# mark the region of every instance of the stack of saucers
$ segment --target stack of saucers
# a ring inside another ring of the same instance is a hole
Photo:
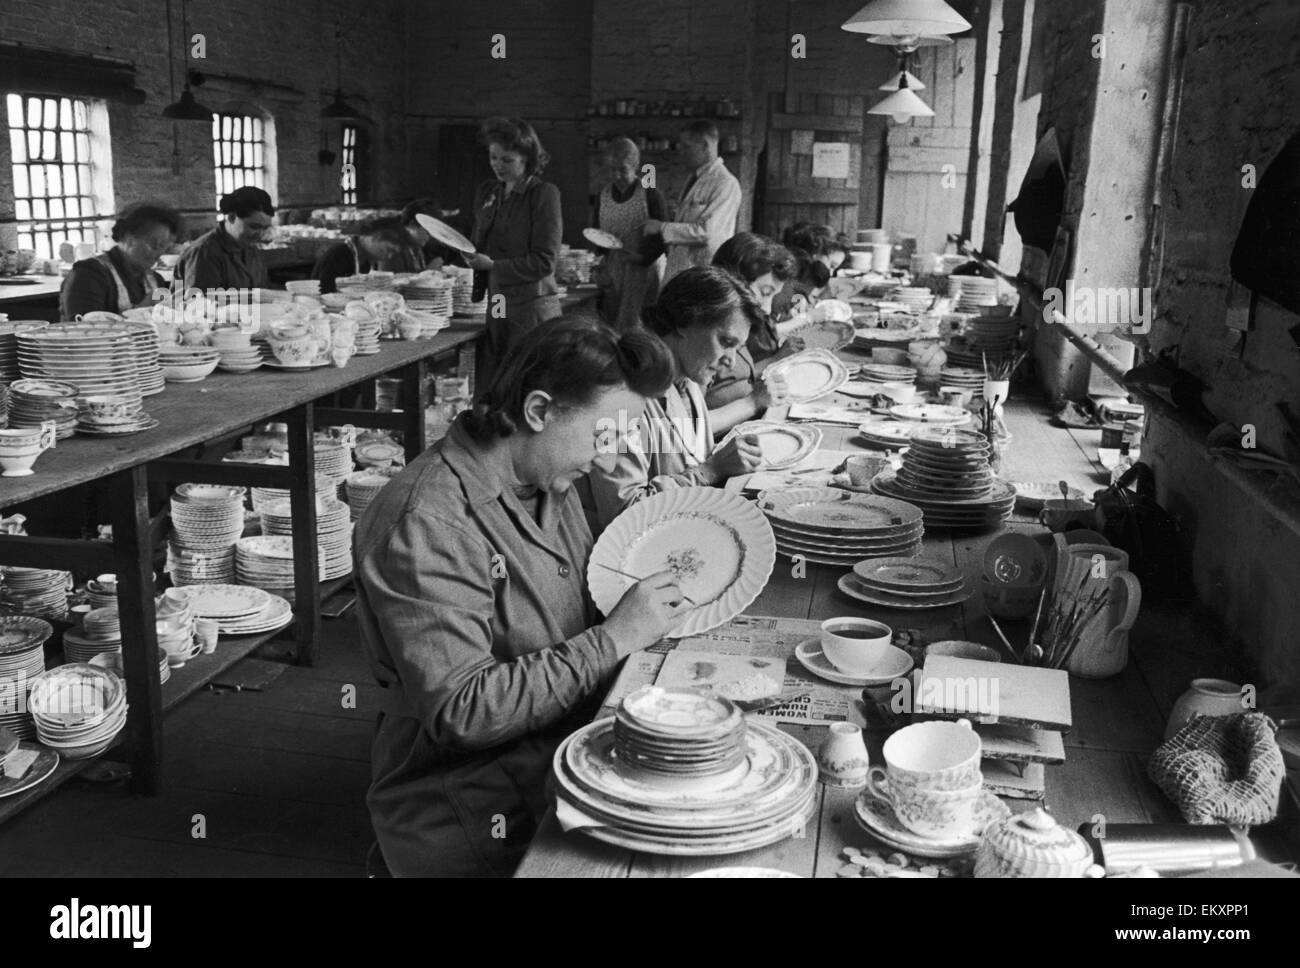
[[[292,538],[288,536],[253,536],[239,540],[236,546],[236,579],[239,585],[248,586],[281,596],[293,603],[295,598]],[[322,575],[318,575],[318,580],[324,580]]]
[[[918,313],[923,312],[929,309],[934,299],[934,295],[928,287],[899,287],[889,294],[890,300],[902,304],[909,312]]]
[[[651,686],[636,692],[621,703],[615,715],[613,729],[615,754],[621,762],[655,773],[671,776],[704,776],[722,773],[735,767],[744,758],[744,720],[739,708],[723,698],[711,699],[690,691],[674,691]]]
[[[976,313],[984,311],[988,307],[997,304],[997,283],[995,279],[977,276],[961,276],[953,275],[948,278],[948,293],[955,301],[955,310],[964,313]]]
[[[42,320],[11,320],[9,321],[0,321],[0,383],[10,383],[18,379],[21,375],[19,363],[17,334],[48,328],[49,322]]]
[[[368,322],[358,321],[357,331],[355,343],[356,347],[356,355],[374,355],[380,353],[380,324],[373,320]]]
[[[352,528],[349,505],[337,500],[318,499],[316,509],[317,517],[316,526],[318,555],[322,580],[330,580],[351,573],[351,544]],[[264,505],[259,509],[263,534],[269,536],[293,536],[293,522],[288,501]]]
[[[340,441],[329,438],[316,437],[315,446],[315,468],[317,475],[329,476],[334,482],[337,495],[337,487],[354,471],[352,448]]]
[[[871,382],[878,383],[893,383],[902,382],[911,383],[915,381],[918,372],[915,367],[905,365],[878,363],[863,363],[859,370],[861,377]]]
[[[265,506],[276,504],[290,500],[290,492],[286,489],[258,487],[250,487],[252,506],[254,510],[260,513]],[[338,496],[338,484],[337,479],[327,474],[317,473],[315,483],[315,493],[318,501],[323,500],[335,500]]]
[[[917,610],[957,605],[970,597],[962,572],[949,563],[919,557],[909,558],[889,558],[866,560],[855,565],[852,573],[842,576],[838,587],[849,596],[869,604],[904,610]]]
[[[183,586],[212,583],[233,583],[235,578],[235,548],[233,543],[226,547],[209,550],[191,550],[174,537],[168,543],[167,569],[174,585]]]
[[[346,479],[345,489],[352,521],[357,520],[382,488],[402,469],[399,468],[368,468],[352,474]]]
[[[72,663],[42,673],[33,684],[29,699],[29,703],[40,742],[54,749],[67,759],[81,759],[98,755],[109,747],[126,723],[127,709],[124,684],[116,675],[91,664]]]
[[[1016,489],[994,477],[988,461],[990,450],[986,437],[973,431],[947,428],[923,430],[913,435],[901,469],[885,471],[873,480],[872,487],[877,493],[907,501],[923,509],[926,527],[985,529],[1000,525],[1010,514],[1015,502]]]
[[[29,710],[27,699],[32,683],[45,669],[44,645],[53,633],[53,628],[44,620],[24,615],[0,616],[0,727],[7,727],[24,740],[35,739],[36,727]]]
[[[985,377],[982,369],[946,366],[940,369],[940,385],[972,390],[977,394],[981,393]]]
[[[14,567],[2,567],[0,573],[3,585],[0,589],[0,605],[5,605],[20,613],[43,618],[64,620],[68,612],[67,592],[71,587],[71,574],[65,571]]]
[[[46,421],[56,422],[56,437],[61,440],[71,436],[75,431],[77,420],[76,399],[81,392],[77,385],[60,381],[40,379],[20,379],[10,384],[9,426],[15,428],[36,428]]]
[[[239,486],[187,483],[179,486],[171,498],[171,517],[179,547],[194,551],[210,551],[230,547],[244,532],[244,491]]]
[[[155,428],[160,422],[144,411],[139,395],[93,395],[77,399],[77,431],[87,436],[115,436],[128,435]]]

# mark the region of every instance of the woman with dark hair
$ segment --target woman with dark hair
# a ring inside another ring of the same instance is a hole
[[[399,217],[366,219],[358,225],[355,233],[322,253],[313,268],[311,278],[321,280],[320,292],[329,293],[337,291],[336,278],[368,272],[396,256],[406,246],[409,236]]]
[[[246,185],[222,197],[218,206],[222,217],[217,227],[200,237],[182,255],[179,265],[179,276],[184,290],[199,289],[245,290],[268,287],[267,267],[257,244],[267,239],[273,231],[275,210],[270,197],[264,190]]]
[[[738,423],[751,419],[770,404],[769,395],[761,375],[769,364],[803,348],[802,340],[795,337],[781,344],[772,321],[772,301],[796,272],[795,259],[785,247],[766,237],[755,233],[744,232],[727,239],[715,254],[713,264],[726,270],[750,288],[761,309],[761,318],[751,329],[745,346],[737,353],[731,366],[718,372],[708,388],[706,400],[714,414],[713,426],[716,433],[725,433]]]
[[[440,268],[445,265],[465,266],[463,254],[433,239],[416,218],[417,214],[431,216],[448,224],[462,232],[462,226],[458,224],[459,209],[447,210],[437,198],[421,198],[404,205],[400,218],[409,236],[401,252],[382,267],[395,272],[420,272],[430,268]]]
[[[60,318],[71,320],[82,314],[97,311],[120,313],[135,307],[154,305],[154,291],[166,288],[166,282],[152,269],[159,257],[172,247],[183,230],[181,216],[176,210],[164,205],[149,203],[138,203],[124,208],[112,228],[112,238],[116,245],[108,251],[75,263],[63,283],[60,294]]]
[[[847,244],[843,237],[834,235],[830,227],[807,222],[799,222],[787,229],[783,235],[783,242],[793,255],[799,267],[795,276],[787,281],[784,287],[774,300],[772,313],[774,318],[782,319],[791,314],[801,312],[816,301],[818,294],[824,289],[835,272],[847,257]]]
[[[555,271],[561,245],[562,227],[561,202],[558,187],[539,178],[550,158],[532,127],[523,119],[494,117],[484,122],[480,130],[495,178],[481,184],[475,195],[473,241],[477,251],[465,261],[475,272],[474,299],[488,295],[486,338],[480,346],[478,386],[487,385],[492,372],[514,342],[536,325],[561,314]]]
[[[672,487],[724,484],[729,478],[755,470],[762,456],[756,438],[738,436],[715,450],[713,426],[702,390],[719,370],[729,367],[754,326],[761,322],[761,309],[748,288],[727,272],[715,267],[690,267],[667,282],[656,305],[645,311],[644,325],[666,343],[673,356],[674,380],[665,393],[647,401],[639,429],[612,467],[599,467],[588,476],[588,492],[583,498],[594,530],[603,530],[619,513],[635,502]]]
[[[594,466],[613,461],[621,414],[640,412],[647,398],[661,394],[671,375],[671,360],[661,341],[642,330],[621,336],[597,321],[561,316],[522,335],[473,409],[460,415],[448,434],[385,486],[356,525],[354,545],[359,625],[371,668],[385,694],[372,745],[372,781],[367,800],[382,856],[395,876],[510,874],[548,806],[543,786],[557,742],[588,718],[621,658],[656,643],[683,611],[682,596],[670,571],[638,581],[600,623],[586,589],[585,572],[593,541],[571,484]]]

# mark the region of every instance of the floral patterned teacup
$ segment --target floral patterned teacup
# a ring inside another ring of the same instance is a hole
[[[979,734],[972,729],[969,720],[962,719],[955,722],[926,722],[913,724],[897,731],[884,743],[883,752],[891,789],[915,791],[956,791],[978,786],[983,782],[980,767],[982,746]]]
[[[962,839],[975,832],[976,822],[975,808],[982,792],[982,784],[955,790],[928,790],[905,786],[896,786],[888,779],[886,770],[873,766],[869,771],[866,794],[890,804],[899,822],[913,832],[923,837],[942,840]]]

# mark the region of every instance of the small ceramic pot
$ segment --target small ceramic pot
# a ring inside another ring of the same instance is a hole
[[[1246,711],[1242,701],[1242,686],[1226,680],[1209,678],[1193,679],[1190,688],[1174,703],[1164,734],[1167,740],[1196,716],[1226,716]]]
[[[856,789],[865,786],[870,765],[867,751],[860,728],[850,723],[836,723],[831,725],[826,738],[820,746],[817,756],[821,781],[828,786]]]
[[[1078,878],[1098,875],[1102,870],[1094,864],[1094,852],[1082,836],[1058,824],[1054,818],[1043,809],[1038,808],[999,820],[984,831],[977,853],[974,876],[978,878]]]

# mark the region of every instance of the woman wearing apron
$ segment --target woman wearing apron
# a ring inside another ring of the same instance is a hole
[[[356,233],[322,253],[312,271],[311,278],[321,280],[321,293],[337,292],[336,278],[368,272],[397,255],[407,243],[408,235],[399,217],[366,219],[359,225]]]
[[[598,195],[594,225],[622,240],[623,248],[609,251],[603,257],[600,308],[602,317],[621,332],[640,324],[642,310],[656,301],[665,261],[662,255],[662,242],[657,236],[646,237],[641,230],[648,219],[666,220],[667,214],[663,196],[657,189],[644,187],[640,179],[640,151],[630,138],[617,138],[612,144],[605,160],[612,180]],[[653,244],[658,251],[651,250],[648,244]]]
[[[620,336],[598,321],[566,316],[540,325],[522,336],[473,410],[462,413],[447,434],[385,486],[357,523],[354,538],[358,625],[372,672],[384,690],[372,746],[372,782],[366,799],[383,858],[394,876],[510,875],[547,810],[546,778],[558,741],[590,718],[622,657],[655,644],[685,607],[671,571],[652,575],[632,586],[602,620],[587,593],[585,575],[593,542],[571,484],[594,465],[613,461],[620,413],[635,412],[667,385],[672,368],[663,343],[643,331]]]
[[[116,245],[109,251],[75,263],[63,284],[60,294],[60,318],[70,320],[87,313],[98,311],[121,313],[131,308],[154,305],[154,291],[167,288],[166,282],[151,269],[160,256],[172,248],[181,232],[182,222],[180,214],[170,207],[140,202],[123,210],[112,229],[112,237]]]
[[[558,289],[554,274],[561,245],[562,227],[561,202],[558,187],[539,178],[549,158],[532,127],[523,119],[496,117],[485,120],[481,130],[495,178],[481,184],[475,195],[473,242],[477,251],[465,261],[475,272],[474,299],[488,298],[486,335],[481,342],[476,386],[485,387],[513,343],[538,324],[561,314]]]

